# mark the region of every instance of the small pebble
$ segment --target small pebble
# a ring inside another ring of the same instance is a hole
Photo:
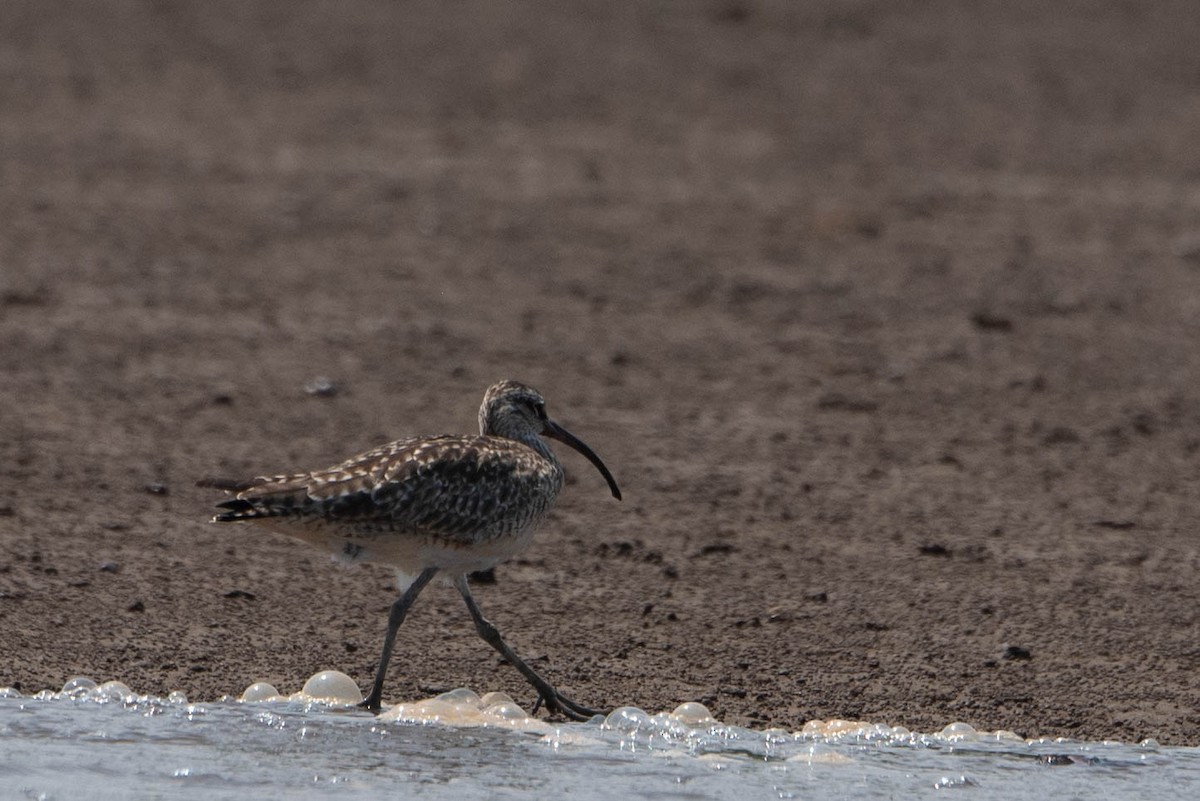
[[[1003,656],[1005,659],[1015,661],[1025,661],[1032,659],[1031,650],[1017,645],[1008,645],[1005,650]]]

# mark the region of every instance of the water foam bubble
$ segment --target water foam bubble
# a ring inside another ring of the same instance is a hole
[[[959,742],[972,742],[979,739],[979,734],[973,726],[964,722],[956,722],[948,725],[941,730],[940,736],[947,740]]]
[[[624,706],[613,710],[605,719],[602,725],[605,728],[628,732],[634,732],[643,728],[649,728],[654,724],[650,715],[640,708],[629,706]]]
[[[500,692],[487,693],[482,697],[467,688],[458,688],[431,698],[397,704],[388,709],[377,718],[381,721],[444,725],[459,727],[500,727],[535,734],[544,734],[552,730],[550,725],[529,716],[528,712],[513,701],[508,694]]]
[[[301,694],[306,699],[338,704],[356,704],[362,701],[362,695],[357,685],[352,678],[344,673],[332,669],[320,672],[309,678],[302,689]]]
[[[272,684],[265,682],[255,682],[244,690],[239,699],[241,702],[252,703],[282,700],[279,691]]]
[[[67,697],[82,697],[98,687],[98,683],[89,677],[83,676],[77,676],[70,679],[65,683],[60,691],[60,694]]]
[[[122,682],[113,680],[104,683],[95,688],[88,694],[91,699],[105,701],[123,701],[135,699],[136,695],[130,687]]]
[[[462,705],[473,706],[480,708],[486,705],[481,703],[482,700],[479,695],[469,688],[461,687],[440,694],[436,696],[436,700],[445,701],[449,703]],[[503,696],[510,703],[512,699],[503,693],[490,693],[491,696]],[[488,703],[495,703],[494,699]]]
[[[505,703],[515,703],[513,698],[505,692],[497,691],[485,693],[480,699],[479,707],[482,708],[496,704]]]
[[[470,707],[435,698],[421,700],[412,704],[401,704],[400,707],[406,707],[408,716],[433,722],[446,721],[457,721],[464,716],[471,716],[471,712],[479,711]]]
[[[517,704],[509,702],[501,702],[503,703],[492,704],[486,707],[483,711],[486,715],[499,719],[506,720],[521,720],[529,718],[529,714]]]
[[[678,706],[671,714],[681,724],[694,727],[708,725],[716,722],[711,713],[704,705],[697,702],[687,702]]]

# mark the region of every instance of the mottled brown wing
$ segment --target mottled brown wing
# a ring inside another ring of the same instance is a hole
[[[545,475],[540,457],[528,447],[511,440],[492,437],[441,436],[397,441],[365,453],[326,470],[258,479],[220,506],[228,511],[216,516],[217,521],[255,520],[270,517],[324,518],[332,522],[353,523],[367,536],[373,531],[422,531],[454,539],[498,534],[519,528],[545,509]]]

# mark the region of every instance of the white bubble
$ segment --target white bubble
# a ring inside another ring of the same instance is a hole
[[[956,722],[948,725],[940,732],[940,736],[947,739],[963,741],[962,740],[974,741],[978,739],[978,734],[974,727],[964,722]]]
[[[460,688],[435,697],[394,705],[377,717],[378,721],[411,723],[457,727],[495,727],[541,735],[550,733],[553,729],[549,724],[531,717],[505,693],[498,692],[485,694],[482,699],[474,692],[464,688]]]
[[[460,687],[438,695],[435,700],[444,701],[449,703],[477,708],[481,707],[481,699],[479,695],[472,690]],[[501,692],[496,695],[502,695]]]
[[[1025,739],[1011,730],[998,730],[988,735],[988,739],[998,742],[1023,743]]]
[[[832,734],[852,732],[856,732],[860,730],[866,725],[863,722],[843,719],[832,719],[825,724],[825,734]]]
[[[271,701],[280,699],[279,691],[271,684],[266,682],[257,682],[247,687],[240,697],[240,701],[249,703]]]
[[[315,699],[334,703],[357,704],[362,700],[362,695],[356,683],[347,675],[338,671],[328,670],[317,673],[306,682],[302,690],[302,695],[310,699]]]
[[[652,718],[648,713],[636,707],[627,706],[615,709],[605,718],[604,727],[624,731],[635,731],[640,728],[645,728],[652,725]]]
[[[807,737],[832,738],[830,737],[843,738],[853,737],[872,725],[864,722],[842,719],[831,719],[827,721],[817,720],[811,720],[807,722],[797,735]]]
[[[681,723],[688,726],[701,726],[716,722],[711,713],[704,705],[697,702],[687,702],[680,705],[672,712],[672,716]]]
[[[62,695],[71,696],[81,696],[97,688],[97,684],[93,679],[83,676],[77,676],[72,678],[65,683],[60,691]]]
[[[123,700],[134,696],[132,689],[122,682],[114,680],[103,683],[88,695],[94,698],[113,700]]]
[[[166,699],[169,704],[187,705],[188,701],[186,694],[182,691],[178,690],[173,690],[168,695]]]
[[[380,720],[395,720],[420,723],[453,722],[459,722],[467,712],[462,706],[432,698],[412,703],[397,704],[379,717]],[[478,710],[471,710],[478,716]]]
[[[480,708],[485,708],[492,705],[502,703],[515,703],[511,696],[504,692],[495,691],[484,694],[480,700],[479,705]]]
[[[0,698],[21,698],[22,696],[19,691],[12,687],[4,687],[0,689]]]
[[[651,716],[651,724],[654,730],[663,732],[667,732],[681,727],[687,728],[673,713],[659,712]]]
[[[525,710],[515,703],[511,702],[503,702],[490,705],[483,710],[487,716],[507,720],[525,720],[529,717]]]

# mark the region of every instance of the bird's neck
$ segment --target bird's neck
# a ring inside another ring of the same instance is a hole
[[[525,442],[536,451],[554,465],[562,468],[553,450],[547,441],[539,436],[534,435],[531,437],[532,442],[526,440]]]
[[[559,465],[558,460],[548,442],[538,435],[531,432],[526,432],[521,436],[515,436],[511,438],[523,443],[535,451],[552,464]]]
[[[493,427],[492,434],[519,442],[528,446],[552,464],[560,465],[548,442],[535,432],[524,426],[516,426],[507,429],[502,427]]]

